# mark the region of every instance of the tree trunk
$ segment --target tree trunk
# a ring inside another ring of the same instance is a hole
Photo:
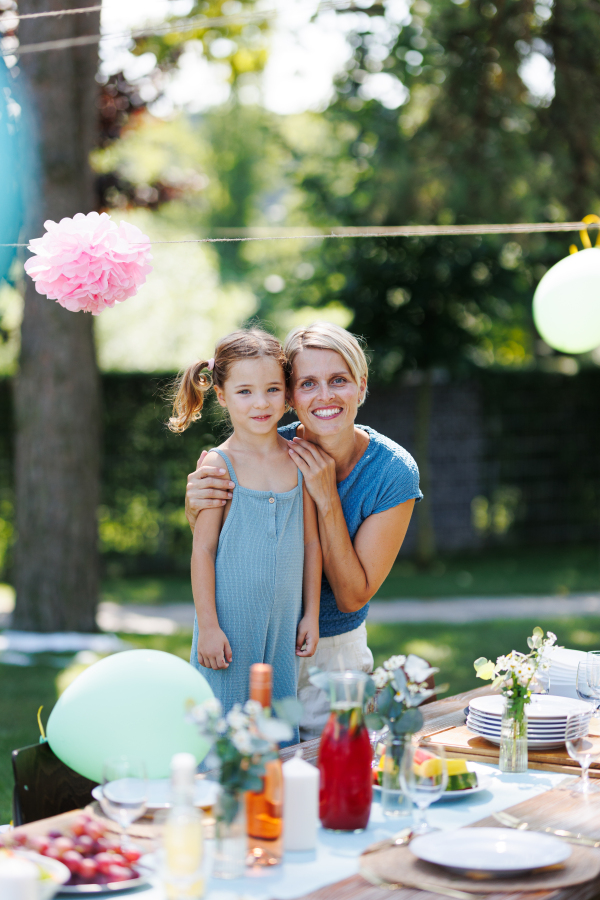
[[[37,293],[32,282],[27,276],[19,371],[15,381],[16,447],[16,585],[17,599],[12,628],[45,632],[72,630],[90,632],[96,630],[95,615],[98,591],[98,558],[96,513],[99,495],[100,392],[93,337],[93,321],[91,315],[70,312]],[[96,141],[97,45],[24,55],[19,60],[22,95],[38,153],[36,187],[29,198],[25,226],[27,239],[43,235],[43,222],[95,209],[93,177],[87,158]],[[99,12],[79,15],[22,21],[19,31],[21,45],[99,32]],[[19,14],[93,5],[96,0],[19,0]]]
[[[431,509],[431,486],[429,454],[433,392],[432,372],[429,368],[423,374],[423,379],[417,388],[415,427],[415,454],[417,463],[419,467],[421,489],[424,495],[423,500],[416,505],[417,523],[417,543],[416,554],[419,564],[426,566],[431,563],[436,554],[435,537]]]

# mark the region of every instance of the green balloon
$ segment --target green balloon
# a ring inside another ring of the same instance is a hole
[[[186,721],[186,707],[190,701],[197,705],[214,696],[204,677],[187,662],[169,653],[146,649],[119,652],[95,663],[79,675],[61,695],[52,711],[47,724],[47,737],[51,748],[61,761],[83,776],[101,784],[103,764],[110,757],[124,755],[144,760],[148,778],[168,778],[171,758],[177,752],[191,752],[199,763],[206,755],[209,748],[207,741],[199,736],[195,726]]]
[[[584,353],[600,346],[600,248],[588,248],[567,257],[556,264],[543,276],[534,295],[533,315],[536,326],[541,336],[548,345],[564,353]]]

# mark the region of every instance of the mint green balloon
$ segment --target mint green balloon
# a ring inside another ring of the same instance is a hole
[[[584,353],[600,346],[600,248],[588,248],[568,256],[553,266],[541,279],[534,296],[533,315],[536,326],[541,336],[548,345],[564,353]]]
[[[117,653],[98,661],[80,674],[61,695],[52,711],[47,724],[47,737],[51,748],[61,761],[83,776],[101,783],[103,764],[110,757],[126,755],[145,761],[148,778],[168,777],[171,758],[176,752],[190,752],[199,763],[208,752],[209,744],[199,736],[194,725],[186,721],[186,707],[189,701],[198,704],[212,697],[213,693],[205,678],[187,662],[169,653],[146,649],[139,649]]]

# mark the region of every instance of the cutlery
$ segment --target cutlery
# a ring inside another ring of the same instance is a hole
[[[443,887],[426,883],[420,883],[419,890],[450,897],[456,900],[488,900],[489,895],[466,892],[450,888]],[[393,883],[385,881],[371,871],[359,867],[359,873],[366,881],[375,886],[390,890],[395,890],[405,888],[409,890],[414,889],[400,883]]]
[[[562,829],[554,829],[549,827],[541,828],[534,828],[527,823],[503,811],[493,812],[492,816],[503,825],[518,830],[528,830],[551,834],[571,843],[597,848],[600,847],[600,840],[596,840],[580,833],[575,833]]]
[[[388,838],[375,843],[366,848],[361,855],[365,856],[370,854],[376,852],[396,846],[400,846],[409,842],[412,836],[412,829],[408,827]]]

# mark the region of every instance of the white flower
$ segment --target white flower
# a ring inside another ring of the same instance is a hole
[[[239,729],[232,737],[232,742],[240,754],[245,755],[250,755],[252,752],[252,737],[250,733],[247,729]]]
[[[191,712],[191,715],[196,725],[203,727],[207,724],[208,720],[208,713],[203,706],[195,706]]]
[[[263,709],[262,705],[259,701],[253,700],[248,700],[244,706],[244,711],[249,717],[253,718],[257,718],[261,714]]]
[[[401,668],[406,662],[406,657],[403,655],[396,655],[391,657],[383,663],[383,668],[389,672],[393,672],[397,669]]]
[[[216,723],[215,728],[216,732],[220,735],[224,735],[228,728],[227,722],[224,718],[220,718]]]
[[[227,715],[226,720],[228,724],[232,729],[237,730],[245,728],[248,723],[248,717],[242,712],[241,705],[242,704],[236,703]]]
[[[383,667],[378,667],[374,672],[372,677],[375,684],[376,688],[383,688],[387,685],[391,678],[391,673],[386,672]]]
[[[218,699],[213,697],[205,701],[202,705],[204,709],[210,716],[219,717],[222,711],[222,706]]]
[[[433,668],[423,659],[413,654],[409,654],[404,665],[404,670],[409,681],[420,683],[426,681],[429,676],[439,671],[437,668]]]

